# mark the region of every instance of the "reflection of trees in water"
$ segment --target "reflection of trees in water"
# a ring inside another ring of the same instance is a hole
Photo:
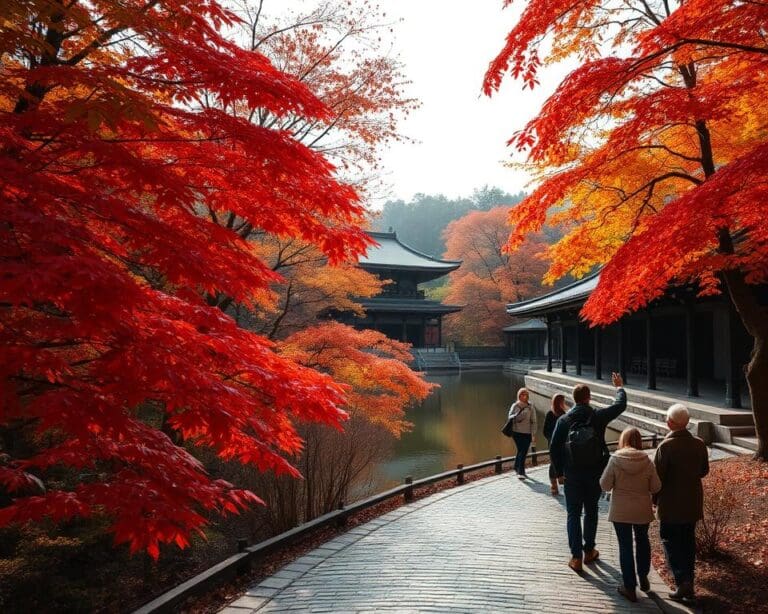
[[[414,429],[395,443],[392,458],[380,466],[382,488],[399,483],[406,474],[418,478],[454,468],[459,463],[470,464],[491,458],[498,454],[509,455],[514,449],[513,443],[499,432],[518,389],[523,385],[522,377],[498,371],[490,372],[465,372],[459,375],[445,375],[429,376],[429,380],[438,383],[442,386],[420,405],[409,410],[406,418],[414,424]],[[540,414],[540,428],[543,423],[543,414]]]

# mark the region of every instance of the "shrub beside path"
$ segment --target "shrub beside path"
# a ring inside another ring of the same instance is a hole
[[[244,595],[220,611],[225,614],[244,614],[248,612],[453,612],[612,612],[655,613],[675,607],[638,591],[639,603],[629,603],[615,591],[620,579],[618,548],[612,526],[606,519],[608,502],[601,500],[597,544],[602,556],[579,576],[567,567],[569,555],[566,541],[564,498],[551,496],[546,466],[529,470],[529,479],[523,482],[508,473],[479,480],[412,502],[330,540],[249,589]],[[666,595],[667,588],[655,572],[651,571],[652,595]]]

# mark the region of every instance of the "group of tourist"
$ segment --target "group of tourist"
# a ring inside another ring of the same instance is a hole
[[[689,412],[683,404],[674,404],[666,411],[669,433],[656,450],[653,460],[644,452],[641,434],[635,427],[626,428],[620,435],[617,451],[611,456],[605,441],[605,431],[609,423],[622,414],[628,405],[621,375],[612,373],[612,383],[617,389],[615,401],[608,407],[597,409],[591,408],[591,390],[583,383],[573,387],[573,407],[566,411],[564,394],[555,394],[544,422],[544,436],[549,442],[551,462],[549,472],[551,494],[559,496],[559,484],[563,485],[567,515],[566,527],[571,556],[568,566],[578,573],[600,557],[595,543],[598,520],[598,503],[603,491],[611,493],[608,518],[613,524],[618,542],[622,582],[617,591],[630,601],[637,601],[637,587],[646,592],[650,589],[648,577],[651,565],[651,550],[648,535],[649,525],[656,515],[668,565],[675,579],[676,590],[669,595],[674,600],[694,599],[695,527],[703,515],[703,490],[701,480],[708,472],[708,454],[704,442],[687,431]],[[525,462],[531,442],[537,431],[536,412],[530,402],[528,389],[521,388],[509,412],[508,421],[517,449],[514,469],[519,479],[526,479]]]

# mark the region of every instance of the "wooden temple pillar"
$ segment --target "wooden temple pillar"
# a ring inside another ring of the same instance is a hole
[[[619,373],[625,383],[627,383],[626,360],[626,347],[625,349],[626,341],[626,328],[624,319],[619,320],[618,332],[617,355]]]
[[[685,308],[685,317],[687,380],[687,396],[691,397],[695,397],[699,396],[698,383],[698,378],[696,370],[696,356],[695,352],[696,348],[695,339],[695,313],[693,301],[687,301]]]
[[[576,375],[582,375],[581,347],[580,344],[581,330],[581,326],[577,319],[575,327],[575,344],[576,366]]]
[[[551,316],[547,315],[546,320],[547,331],[546,335],[547,353],[547,371],[552,373],[553,367],[553,340],[552,321]]]
[[[739,323],[738,317],[732,304],[728,300],[726,327],[725,326],[726,348],[725,361],[726,365],[725,398],[725,406],[731,408],[741,408],[741,367],[739,360],[737,346],[737,334]]]
[[[594,354],[595,376],[596,380],[602,380],[602,329],[598,327],[594,327]]]
[[[654,337],[653,335],[654,329],[654,322],[650,310],[647,310],[645,315],[646,335],[646,353],[647,375],[647,388],[651,390],[655,390],[657,386],[656,379],[656,363]]]
[[[560,317],[560,339],[561,361],[561,373],[567,373],[567,367],[566,363],[567,353],[567,338],[565,332],[565,325],[564,320]]]

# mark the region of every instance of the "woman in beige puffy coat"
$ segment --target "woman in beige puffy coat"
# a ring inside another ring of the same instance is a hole
[[[649,523],[654,519],[651,495],[661,490],[661,483],[652,461],[642,450],[642,436],[636,428],[629,427],[620,434],[618,450],[613,454],[600,479],[600,484],[603,490],[612,492],[608,518],[614,525],[619,545],[619,552],[623,583],[618,588],[618,592],[631,601],[637,601],[636,589],[637,583],[635,572],[639,577],[641,591],[649,591],[648,574],[650,570],[650,545],[648,537]],[[636,550],[633,554],[633,532]]]

